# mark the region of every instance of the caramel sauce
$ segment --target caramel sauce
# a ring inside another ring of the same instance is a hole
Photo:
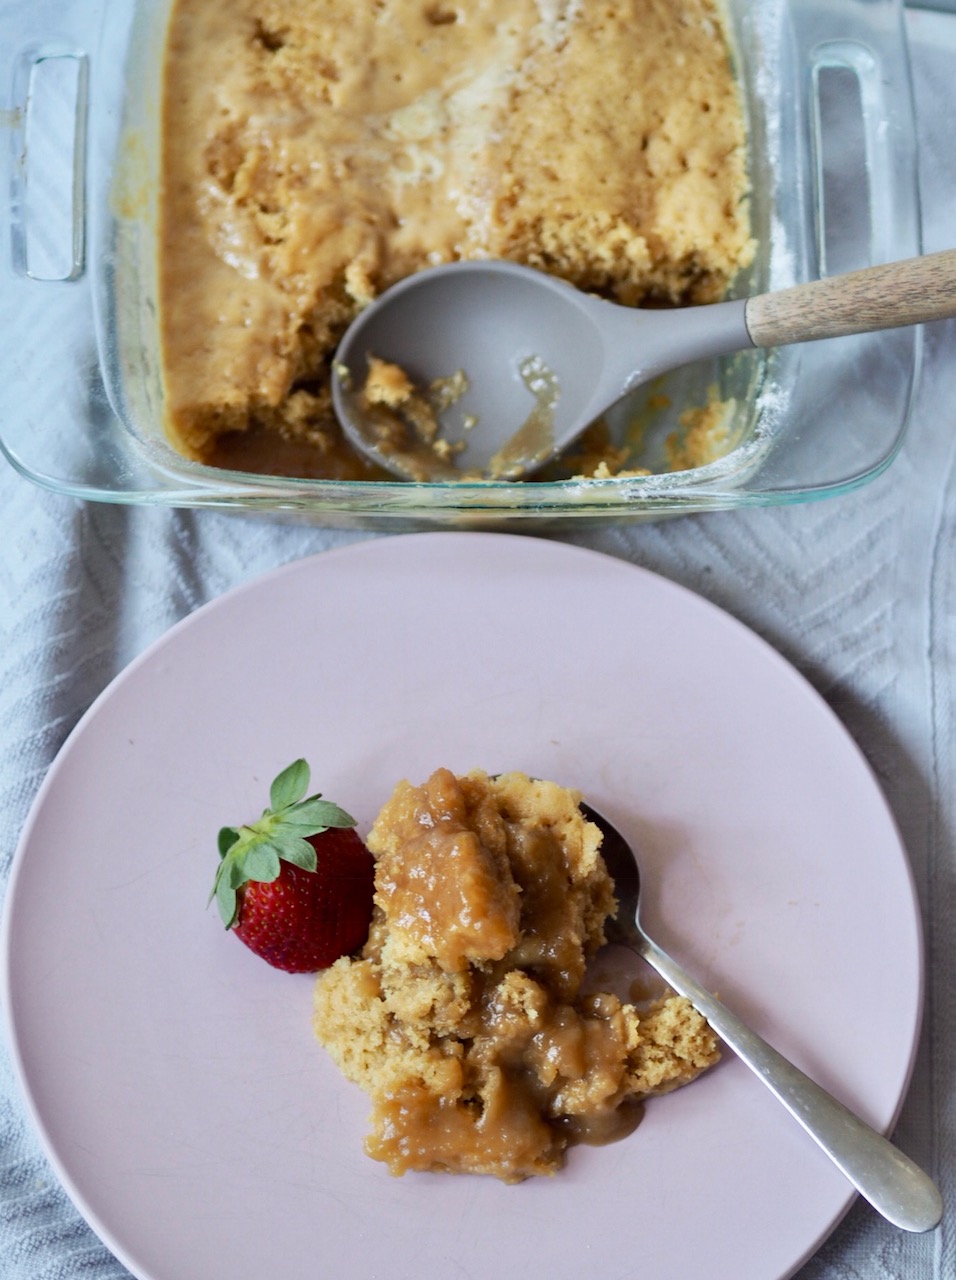
[[[519,368],[521,380],[534,397],[535,403],[530,413],[514,434],[491,459],[488,472],[492,478],[506,478],[514,474],[520,475],[548,457],[554,446],[554,413],[560,394],[559,379],[539,356],[529,356],[521,361]]]

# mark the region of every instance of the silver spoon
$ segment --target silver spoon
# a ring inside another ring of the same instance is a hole
[[[333,364],[332,391],[336,412],[349,439],[359,452],[405,479],[509,479],[523,477],[569,446],[583,429],[635,387],[681,364],[728,353],[915,324],[956,315],[956,249],[817,281],[747,299],[671,310],[638,310],[606,302],[536,270],[503,261],[464,261],[424,270],[393,286],[359,315],[344,335]],[[362,396],[370,355],[397,365],[421,388],[462,371],[469,389],[439,416],[443,435],[467,445],[453,463],[419,449],[398,449]]]
[[[609,941],[628,947],[650,964],[677,993],[687,997],[720,1037],[788,1109],[866,1200],[895,1226],[914,1232],[929,1231],[940,1222],[943,1207],[940,1193],[929,1177],[910,1159],[808,1077],[751,1030],[647,936],[639,921],[640,874],[631,846],[606,818],[584,803],[581,810],[603,830],[602,855],[615,884],[619,906],[616,918],[606,928]]]

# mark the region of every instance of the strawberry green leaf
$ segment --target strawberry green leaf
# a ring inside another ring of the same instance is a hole
[[[239,831],[231,827],[223,827],[218,834],[218,846],[220,858],[224,857],[232,846],[239,838]]]
[[[238,901],[236,890],[230,883],[226,875],[217,880],[215,888],[215,895],[221,918],[226,928],[231,928],[236,918]]]
[[[242,858],[240,870],[241,874],[240,885],[251,880],[267,883],[276,880],[280,873],[280,849],[271,841],[254,841],[249,843]]]
[[[283,830],[274,837],[273,844],[277,848],[282,859],[308,871],[315,871],[317,864],[316,850],[307,840],[295,835],[290,831]]]
[[[319,829],[331,827],[344,828],[356,826],[355,819],[337,805],[316,795],[292,806],[283,816],[284,822],[299,827],[312,826],[314,835]]]
[[[311,771],[306,761],[300,758],[285,768],[275,779],[271,785],[270,794],[270,803],[273,811],[281,810],[300,801],[307,791]]]

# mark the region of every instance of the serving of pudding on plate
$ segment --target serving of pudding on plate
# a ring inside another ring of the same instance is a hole
[[[637,1125],[642,1100],[692,1081],[719,1058],[716,1036],[685,998],[666,994],[637,1005],[588,983],[588,965],[605,941],[604,923],[616,908],[613,886],[600,854],[601,831],[583,816],[576,791],[518,773],[491,776],[477,770],[461,777],[440,768],[420,787],[402,781],[382,809],[367,840],[376,862],[374,915],[368,941],[358,956],[341,958],[315,981],[314,1032],[345,1075],[368,1093],[373,1103],[366,1151],[397,1175],[410,1170],[483,1173],[510,1183],[559,1170],[569,1144],[622,1138]]]
[[[359,5],[329,0],[174,0],[165,60],[160,235],[160,303],[167,434],[179,453],[201,462],[264,474],[373,479],[385,476],[347,447],[332,410],[329,385],[331,357],[350,319],[390,284],[424,267],[464,258],[505,258],[539,268],[624,304],[678,305],[718,300],[753,253],[748,210],[744,115],[725,32],[714,0],[689,0],[679,6],[652,0],[377,0]],[[597,449],[589,466],[622,467],[628,459]]]

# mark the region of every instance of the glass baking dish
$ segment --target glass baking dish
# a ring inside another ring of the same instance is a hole
[[[921,334],[917,328],[810,344],[687,366],[653,389],[653,413],[645,391],[619,411],[621,419],[647,415],[645,464],[660,469],[664,442],[684,405],[701,403],[711,385],[736,403],[729,454],[692,470],[607,479],[449,484],[288,479],[221,470],[182,459],[165,440],[157,316],[157,227],[162,55],[169,0],[0,0],[0,229],[0,446],[14,467],[41,486],[89,500],[296,512],[326,526],[506,525],[588,520],[631,520],[684,512],[798,502],[846,492],[873,478],[891,463],[904,437],[919,373]],[[759,247],[754,264],[735,284],[738,296],[920,252],[915,132],[902,8],[900,0],[725,0],[748,120],[753,224]]]

